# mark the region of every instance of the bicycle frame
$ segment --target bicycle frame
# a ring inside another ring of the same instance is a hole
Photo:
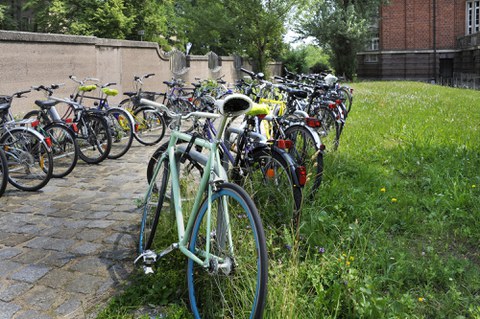
[[[195,138],[189,134],[183,133],[177,130],[172,130],[167,150],[159,159],[160,164],[168,155],[170,171],[172,197],[175,210],[178,238],[178,242],[171,245],[159,253],[156,257],[162,257],[176,248],[189,258],[193,260],[198,264],[204,267],[208,267],[212,254],[210,254],[210,244],[207,240],[206,247],[206,251],[195,254],[189,251],[188,247],[188,239],[192,231],[195,220],[195,213],[200,207],[205,191],[210,199],[217,183],[227,181],[227,175],[220,163],[220,156],[218,150],[222,134],[226,125],[228,118],[219,114],[215,114],[202,112],[193,112],[183,118],[197,116],[205,118],[221,118],[221,124],[218,137],[211,142],[201,138]],[[179,175],[175,158],[176,145],[179,140],[187,142],[209,150],[208,156],[198,190],[196,194],[190,216],[186,225],[182,208]],[[147,194],[143,202],[147,201],[148,194],[153,190],[155,180],[158,175],[160,169],[160,165],[156,165],[153,175],[152,180],[149,186]],[[211,208],[209,202],[207,213],[207,237],[210,232],[211,218]],[[142,103],[158,107],[160,104],[150,101],[142,99]],[[224,210],[224,216],[228,228],[229,223],[228,218],[229,218],[228,211]],[[232,240],[230,231],[227,230],[229,246],[232,247]],[[165,112],[169,111],[166,107],[162,105]],[[171,117],[178,121],[179,117]]]

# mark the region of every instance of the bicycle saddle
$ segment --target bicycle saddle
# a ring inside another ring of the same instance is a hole
[[[232,95],[227,95],[224,99],[216,101],[216,105],[220,113],[229,116],[238,116],[247,112],[251,109],[253,105],[253,101],[247,96],[242,94],[230,94]]]

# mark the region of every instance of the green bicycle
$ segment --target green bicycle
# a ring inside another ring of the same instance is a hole
[[[246,192],[240,186],[227,182],[227,176],[222,165],[218,147],[228,120],[232,117],[243,114],[251,108],[253,102],[244,95],[234,94],[216,102],[220,113],[193,112],[183,116],[173,112],[161,104],[143,98],[140,103],[150,105],[166,113],[172,120],[174,129],[171,133],[168,146],[163,154],[159,157],[150,183],[142,204],[143,213],[139,241],[139,256],[134,262],[143,261],[145,273],[153,273],[153,264],[159,259],[175,249],[179,249],[187,258],[187,274],[188,292],[191,310],[195,318],[261,318],[265,304],[267,289],[267,270],[268,266],[266,244],[262,223],[255,205]],[[192,118],[215,118],[219,123],[217,139],[212,142],[179,131],[182,120]],[[157,228],[164,223],[159,223],[161,213],[165,215],[169,210],[174,212],[178,237],[178,241],[157,253],[154,239]],[[196,168],[198,179],[189,181],[187,186],[181,180],[183,172],[178,169],[182,165]],[[196,189],[193,197],[184,196],[186,186]],[[191,198],[191,209],[184,209],[185,202]],[[195,146],[207,151],[207,155],[198,151]],[[183,218],[190,214],[185,227]]]

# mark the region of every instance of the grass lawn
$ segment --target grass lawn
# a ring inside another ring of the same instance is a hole
[[[265,318],[480,318],[480,92],[411,82],[366,82],[351,85],[355,89],[353,106],[342,135],[338,151],[326,153],[324,180],[315,200],[304,204],[300,242],[294,240],[288,229],[280,236],[267,233],[270,260],[268,301]],[[177,269],[185,258],[176,252],[161,261],[155,275],[147,278],[141,274],[133,274],[131,284],[100,314],[98,318],[138,318],[132,312],[137,308],[154,306],[169,318],[182,318],[190,316],[186,289],[185,268]]]

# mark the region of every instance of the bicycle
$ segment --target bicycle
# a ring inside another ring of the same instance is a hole
[[[252,197],[258,209],[262,210],[262,218],[269,221],[269,226],[276,224],[284,225],[288,221],[293,222],[294,227],[298,226],[303,198],[302,191],[306,178],[306,172],[304,168],[299,166],[285,150],[285,141],[269,141],[263,136],[253,131],[249,125],[239,128],[229,125],[225,132],[225,138],[219,144],[222,163],[230,178],[235,182],[241,185]],[[212,142],[218,134],[212,119],[206,118],[203,123],[194,119],[194,133]],[[168,142],[159,147],[150,158],[147,168],[147,182],[151,181],[156,163],[168,146]],[[250,117],[249,124],[256,115],[250,114],[255,111],[256,105],[245,115]],[[194,151],[202,151],[197,146]],[[235,143],[230,143],[230,140],[235,140]],[[208,112],[214,112],[210,108]]]
[[[262,318],[267,290],[267,270],[268,264],[266,246],[262,223],[254,204],[246,192],[240,186],[230,183],[223,168],[218,150],[225,126],[229,118],[246,112],[251,106],[251,99],[242,95],[231,95],[218,102],[219,113],[195,112],[182,116],[171,111],[162,104],[143,99],[140,102],[158,108],[172,119],[172,130],[167,149],[159,159],[142,204],[143,213],[139,241],[139,255],[135,261],[143,260],[145,273],[152,272],[153,263],[173,250],[178,249],[187,256],[187,278],[190,307],[195,318],[206,317],[239,317]],[[178,240],[157,254],[154,239],[164,206],[168,205],[175,212]],[[217,138],[211,142],[179,131],[182,120],[193,117],[216,118],[220,123]],[[179,173],[177,166],[184,161],[201,168],[200,182],[196,189],[191,210],[185,211]],[[189,147],[198,146],[208,151],[208,155],[188,151]],[[187,142],[187,148],[183,150],[176,145],[179,140]],[[190,213],[186,227],[184,225],[184,214]],[[159,186],[154,194],[154,184]]]
[[[35,103],[41,110],[33,110],[26,113],[23,118],[26,119],[33,119],[31,126],[41,134],[47,137],[49,137],[52,142],[53,166],[54,167],[52,177],[57,178],[61,178],[66,176],[72,172],[76,165],[79,157],[79,147],[76,139],[74,130],[60,119],[54,106],[59,102],[49,100],[45,101],[40,100],[36,100]],[[37,86],[31,89],[40,90]],[[50,117],[56,119],[51,122]]]
[[[71,75],[69,78],[78,84],[78,85],[73,95],[72,93],[73,100],[79,103],[83,103],[84,99],[95,100],[94,104],[97,110],[104,111],[109,125],[112,137],[112,146],[107,158],[112,159],[118,159],[127,153],[131,146],[134,138],[134,120],[131,114],[127,111],[118,107],[113,107],[108,104],[108,96],[116,96],[119,90],[108,88],[116,83],[111,82],[100,85],[96,84],[92,85],[86,85],[86,81],[98,81],[97,79],[91,78],[86,78],[83,80],[78,80],[75,76]],[[99,97],[84,95],[88,92],[91,92],[97,89],[99,87],[101,92]]]
[[[140,76],[134,76],[134,92],[125,92],[123,93],[129,97],[119,103],[118,107],[126,110],[134,117],[134,136],[142,145],[154,145],[162,139],[165,133],[166,126],[164,116],[153,107],[140,103],[140,99],[144,98],[154,100],[159,96],[164,95],[161,93],[143,91],[143,80],[153,76],[156,74],[151,73]]]
[[[6,156],[4,151],[3,148],[0,148],[0,197],[4,194],[6,187],[8,183],[8,165]]]
[[[10,96],[0,96],[0,145],[5,153],[8,165],[8,182],[20,190],[29,191],[36,191],[44,187],[48,183],[52,176],[53,170],[53,158],[51,150],[51,138],[45,137],[30,127],[31,121],[27,120],[19,121],[15,121],[10,111],[11,104],[14,97],[20,98],[23,95],[30,92],[30,90],[16,92]]]

